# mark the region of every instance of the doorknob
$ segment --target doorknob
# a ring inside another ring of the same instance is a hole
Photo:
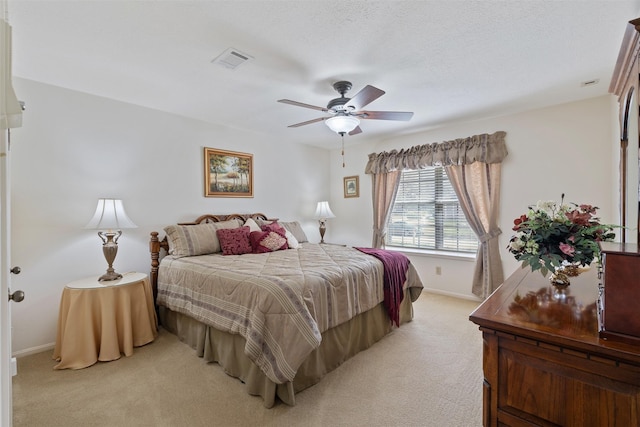
[[[25,296],[25,294],[23,291],[19,290],[13,293],[9,293],[9,301],[13,301],[17,303],[23,301]]]
[[[12,293],[9,290],[9,301],[13,301],[17,303],[23,301],[25,296],[25,293],[21,290],[19,290]],[[20,266],[15,266],[9,271],[13,274],[20,274],[21,270]]]

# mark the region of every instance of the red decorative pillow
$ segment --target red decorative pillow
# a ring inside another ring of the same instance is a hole
[[[281,234],[284,235],[286,234],[286,229],[275,221],[274,222],[267,224],[263,224],[260,228],[264,231],[273,231]]]
[[[239,255],[253,252],[252,251],[252,247],[249,238],[250,230],[248,226],[238,227],[240,228],[228,229],[220,229],[216,231],[222,249],[223,255]]]
[[[250,237],[251,245],[253,249],[253,253],[260,253],[271,252],[279,250],[288,249],[287,239],[284,233],[280,233],[275,231],[255,231],[250,233]]]

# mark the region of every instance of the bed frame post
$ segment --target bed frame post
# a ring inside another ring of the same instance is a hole
[[[152,231],[149,244],[149,248],[151,255],[151,262],[150,279],[153,293],[154,305],[157,297],[157,283],[158,279],[159,259],[159,255],[161,247],[160,242],[158,238],[158,232]]]

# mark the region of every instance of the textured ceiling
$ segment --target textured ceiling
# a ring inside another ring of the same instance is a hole
[[[291,129],[287,125],[323,116],[321,112],[275,102],[282,97],[321,107],[338,95],[330,85],[339,79],[354,82],[350,97],[368,83],[388,92],[365,109],[411,111],[416,112],[411,122],[362,121],[362,134],[346,138],[348,144],[413,132],[452,122],[501,115],[606,94],[627,21],[640,16],[640,0],[578,1],[541,0],[499,1],[266,1],[55,1],[9,0],[8,17],[14,31],[13,75],[207,121],[334,149],[340,139],[321,123]],[[230,46],[254,58],[232,71],[210,62]],[[598,85],[581,88],[581,82],[600,78]]]

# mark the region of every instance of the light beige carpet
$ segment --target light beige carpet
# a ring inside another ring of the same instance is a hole
[[[18,359],[18,374],[13,381],[14,426],[311,426],[423,426],[472,427],[481,425],[482,405],[482,335],[467,317],[478,303],[437,295],[423,293],[416,303],[414,320],[394,331],[371,348],[357,355],[326,376],[322,381],[298,394],[296,406],[292,407],[279,403],[272,409],[264,408],[261,398],[247,395],[243,383],[226,375],[217,364],[205,364],[190,348],[162,329],[157,340],[147,346],[136,348],[133,356],[79,370],[53,371],[52,350]]]

